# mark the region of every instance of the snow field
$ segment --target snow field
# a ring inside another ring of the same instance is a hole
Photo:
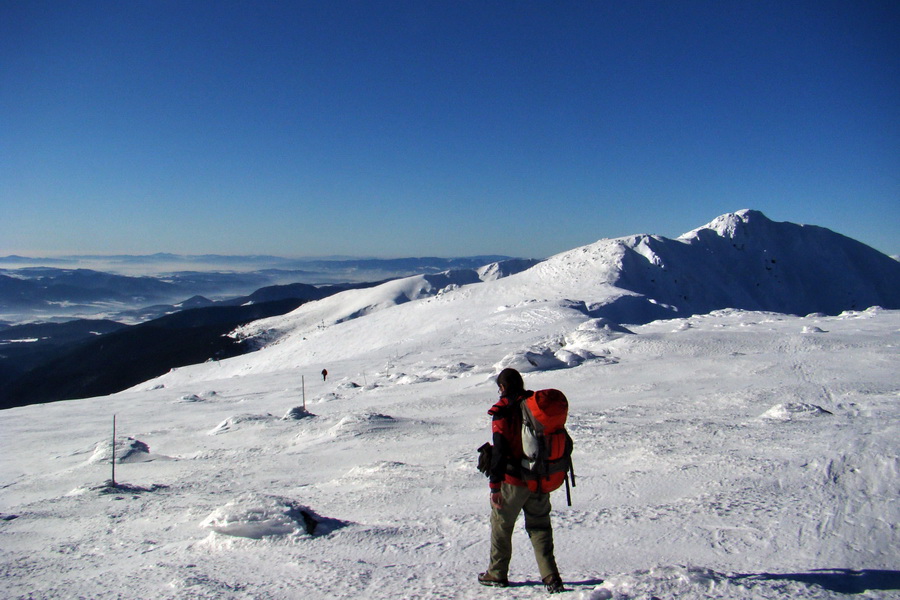
[[[475,469],[475,449],[489,437],[487,410],[497,393],[491,377],[503,362],[518,361],[539,347],[590,353],[574,366],[549,370],[546,364],[523,369],[529,388],[559,387],[571,400],[570,430],[576,443],[574,505],[567,508],[563,490],[553,495],[557,557],[572,597],[590,600],[736,598],[898,598],[898,430],[900,312],[874,310],[826,318],[729,311],[614,330],[560,304],[535,302],[489,307],[500,336],[460,314],[457,334],[449,337],[443,323],[429,322],[429,309],[405,304],[404,317],[426,313],[409,326],[388,318],[391,308],[367,316],[370,327],[391,327],[391,335],[360,337],[353,320],[317,331],[316,341],[289,338],[255,355],[181,370],[120,395],[4,411],[0,423],[5,451],[0,459],[0,526],[3,596],[13,598],[542,598],[527,537],[517,529],[509,590],[489,590],[474,583],[488,556],[487,482]],[[110,474],[101,454],[108,446],[112,413],[118,414],[117,479],[147,491],[102,493],[96,489]],[[138,463],[119,453],[134,447],[129,438],[147,446]],[[311,535],[298,515],[302,509],[322,522]],[[425,336],[403,344],[405,327],[423,327]],[[301,405],[305,386],[308,415],[287,413]],[[324,364],[332,375],[324,383],[318,373]]]

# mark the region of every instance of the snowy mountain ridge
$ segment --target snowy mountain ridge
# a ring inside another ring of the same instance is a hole
[[[322,361],[333,362],[390,348],[397,356],[450,346],[459,339],[464,344],[489,343],[500,332],[516,349],[496,366],[516,365],[526,371],[538,366],[570,367],[597,357],[597,345],[606,339],[594,330],[609,331],[609,324],[626,325],[728,309],[800,314],[820,313],[833,314],[875,305],[900,309],[900,263],[851,239],[823,228],[773,222],[758,211],[745,210],[723,216],[674,240],[647,234],[605,240],[555,255],[532,266],[516,260],[499,276],[503,262],[477,271],[466,270],[408,277],[363,290],[351,290],[302,306],[289,314],[251,323],[233,334],[254,341],[265,350],[217,365],[188,367],[164,376],[155,385],[186,377],[219,377],[223,369],[233,374],[295,368]],[[555,331],[549,338],[531,325],[555,323]]]
[[[355,297],[368,303],[348,315],[335,318],[335,322],[365,315],[378,309],[451,291],[455,287],[513,276],[512,289],[583,301],[590,312],[624,323],[644,323],[654,319],[703,313],[718,309],[733,308],[803,314],[814,312],[837,314],[844,310],[859,310],[875,304],[900,309],[900,269],[894,260],[856,241],[823,228],[772,222],[759,211],[745,210],[720,216],[708,224],[673,240],[653,235],[639,235],[601,241],[568,251],[532,265],[525,261],[508,261],[483,267],[476,278],[471,271],[452,271],[434,275],[421,275],[387,283]],[[351,294],[324,303],[345,304]],[[486,291],[504,294],[500,284]],[[511,264],[518,268],[501,270],[501,266]]]

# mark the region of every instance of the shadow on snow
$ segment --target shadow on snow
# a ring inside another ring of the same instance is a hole
[[[846,594],[860,594],[870,590],[900,590],[900,571],[890,570],[818,569],[803,573],[769,573],[734,575],[733,580],[748,579],[768,581],[779,581],[788,580],[795,581],[810,585],[817,585],[830,591]]]

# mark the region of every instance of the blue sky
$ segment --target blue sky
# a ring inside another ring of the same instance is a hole
[[[754,207],[775,220],[822,225],[895,255],[900,247],[900,3],[888,1],[485,1],[134,1],[0,0],[0,254],[145,253],[405,256],[499,254],[542,257],[605,238],[646,232],[674,237],[727,212]]]

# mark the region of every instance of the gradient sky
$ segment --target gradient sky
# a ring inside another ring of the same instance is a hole
[[[543,257],[604,238],[640,233],[676,236],[742,207],[760,209],[773,220],[822,225],[892,254],[900,253],[900,2],[888,1],[717,0],[477,1],[451,0],[377,1],[0,0],[0,254],[146,253],[405,256],[498,254]]]

